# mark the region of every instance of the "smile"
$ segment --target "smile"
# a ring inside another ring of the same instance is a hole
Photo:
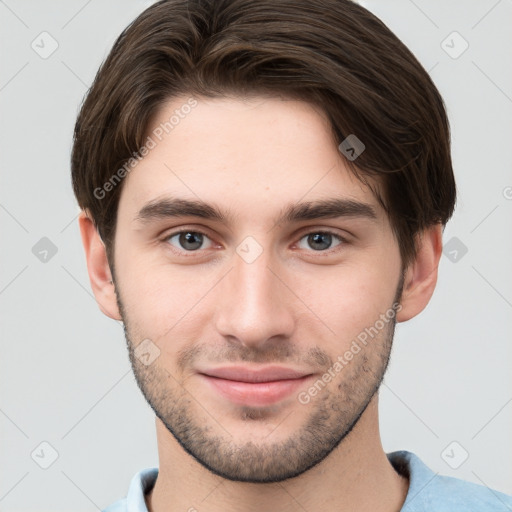
[[[199,375],[214,391],[235,404],[250,406],[264,406],[276,403],[295,392],[311,378],[312,374],[288,368],[274,366],[255,369],[250,369],[246,367],[224,367],[202,371]]]

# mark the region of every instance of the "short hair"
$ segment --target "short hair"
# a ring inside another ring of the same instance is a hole
[[[355,135],[366,147],[356,160],[346,159],[349,168],[363,183],[379,183],[378,198],[385,209],[398,242],[403,267],[412,260],[416,252],[416,235],[433,224],[446,223],[454,211],[456,192],[450,150],[450,129],[443,99],[429,75],[415,57],[384,23],[363,7],[348,0],[161,0],[142,12],[120,35],[100,68],[81,106],[75,126],[71,162],[73,189],[80,207],[88,211],[105,245],[112,266],[117,210],[125,173],[118,173],[145,143],[151,119],[167,101],[185,95],[216,98],[245,95],[279,96],[307,102],[321,109],[329,121],[334,143],[339,144],[350,135]]]

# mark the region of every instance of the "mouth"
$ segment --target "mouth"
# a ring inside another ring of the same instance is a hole
[[[198,374],[217,394],[237,405],[254,406],[266,406],[274,404],[286,398],[296,391],[312,378],[313,374],[289,368],[276,366],[268,366],[259,368],[235,366],[203,370]]]

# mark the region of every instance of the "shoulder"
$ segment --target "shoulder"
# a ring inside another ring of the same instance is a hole
[[[405,451],[399,451],[388,454],[388,458],[397,471],[409,476],[409,490],[401,512],[495,512],[512,512],[512,497],[499,492],[485,486],[446,476],[435,473],[422,462],[415,454]]]
[[[426,501],[430,506],[435,506],[439,512],[453,512],[457,511],[472,512],[486,512],[495,511],[512,512],[512,497],[506,495],[490,488],[484,486],[447,476],[435,475],[430,485],[427,486],[425,495]],[[415,508],[410,508],[412,512]]]

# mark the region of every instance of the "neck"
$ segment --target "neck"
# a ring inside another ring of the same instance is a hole
[[[267,510],[320,512],[329,509],[341,511],[356,510],[360,512],[399,512],[408,491],[408,480],[397,473],[388,460],[381,443],[378,424],[378,395],[376,394],[351,432],[330,455],[319,464],[297,477],[277,483],[259,484],[229,481],[210,472],[185,452],[157,417],[156,422],[159,457],[159,474],[153,490],[146,498],[149,512],[197,511],[202,512],[256,512]]]

